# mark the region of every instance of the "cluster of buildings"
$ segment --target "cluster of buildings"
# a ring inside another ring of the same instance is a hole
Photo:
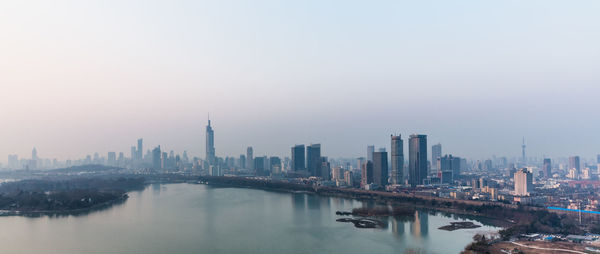
[[[580,209],[597,210],[600,202],[594,193],[600,186],[600,154],[595,163],[583,162],[579,156],[552,159],[548,158],[527,158],[525,152],[526,145],[522,144],[522,158],[493,157],[488,159],[468,161],[463,158],[443,153],[441,144],[428,145],[426,135],[414,134],[409,136],[407,142],[407,152],[401,135],[390,135],[390,149],[367,146],[367,153],[365,157],[346,159],[332,159],[322,154],[321,144],[298,144],[291,147],[290,157],[266,156],[255,156],[253,147],[247,147],[246,153],[235,157],[220,157],[216,155],[214,130],[209,119],[206,129],[206,153],[203,159],[198,157],[190,158],[185,150],[181,155],[158,146],[144,151],[143,139],[138,139],[136,145],[131,147],[131,152],[129,158],[122,152],[108,152],[106,157],[97,154],[87,155],[84,159],[63,161],[42,159],[37,155],[37,149],[33,149],[31,158],[20,158],[16,155],[9,155],[7,168],[31,170],[57,168],[91,164],[96,164],[155,172],[182,172],[218,176],[233,175],[249,177],[270,178],[321,185],[401,192],[411,192],[416,194],[461,199],[473,199],[534,205],[550,205]]]

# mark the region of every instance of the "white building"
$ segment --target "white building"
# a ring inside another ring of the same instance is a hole
[[[514,174],[514,177],[515,195],[520,196],[526,196],[530,195],[531,192],[533,192],[533,174],[528,171],[527,169],[523,169],[518,171]]]

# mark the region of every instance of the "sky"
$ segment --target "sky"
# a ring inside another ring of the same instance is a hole
[[[254,146],[254,154],[288,156],[294,144],[322,143],[322,154],[332,157],[365,157],[367,144],[389,148],[389,134],[402,134],[406,142],[411,133],[427,134],[429,144],[442,143],[445,153],[471,158],[484,158],[492,156],[519,156],[522,137],[526,139],[528,156],[594,156],[600,152],[598,105],[600,96],[600,1],[527,0],[477,1],[442,0],[434,1],[367,1],[333,0],[280,1],[270,0],[246,1],[221,0],[217,1],[1,1],[0,9],[0,163],[10,154],[29,157],[34,146],[42,158],[75,159],[95,152],[122,151],[127,155],[138,138],[144,138],[146,149],[159,144],[164,148],[203,157],[207,118],[210,113],[214,131],[217,156],[240,155],[247,146]]]

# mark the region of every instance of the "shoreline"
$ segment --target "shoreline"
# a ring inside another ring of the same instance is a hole
[[[305,190],[290,189],[281,187],[270,187],[266,185],[256,186],[256,185],[236,183],[225,183],[217,181],[213,178],[209,179],[205,177],[200,178],[207,180],[200,183],[196,183],[210,186],[229,187],[243,188],[286,193],[295,193],[310,194],[325,197],[334,197],[343,198],[365,202],[374,202],[381,205],[402,206],[411,206],[419,209],[445,213],[450,213],[460,215],[472,216],[484,219],[491,225],[503,229],[517,224],[512,222],[506,221],[501,218],[494,217],[475,212],[463,210],[456,208],[427,205],[418,204],[406,201],[390,200],[386,197],[379,194],[382,192],[370,191],[365,191],[359,190],[359,194],[367,194],[368,198],[364,195],[356,196],[352,196],[358,190],[328,187],[316,187],[305,185],[293,184],[297,188],[301,188]],[[266,183],[266,181],[249,179],[236,177],[225,177],[229,180],[253,181],[257,183]],[[421,197],[414,196],[415,199],[421,199]],[[446,201],[453,202],[458,200],[448,200]],[[398,194],[396,193],[387,193],[390,194]],[[333,189],[336,191],[331,191]]]
[[[18,216],[31,217],[50,216],[54,215],[59,216],[64,216],[86,214],[98,210],[102,210],[124,202],[129,198],[129,195],[126,193],[120,197],[116,199],[108,201],[85,208],[81,208],[69,210],[35,210],[31,211],[13,210],[0,210],[0,217]]]

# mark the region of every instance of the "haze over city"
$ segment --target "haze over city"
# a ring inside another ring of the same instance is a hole
[[[46,253],[50,254],[111,253],[307,254],[399,253],[410,254],[600,253],[600,120],[597,115],[600,90],[600,1],[518,0],[477,1],[457,0],[307,0],[303,1],[191,0],[49,1],[0,1],[0,253]]]
[[[6,1],[0,4],[0,81],[1,87],[0,114],[3,118],[0,153],[29,156],[34,146],[44,158],[75,159],[95,152],[126,151],[137,138],[144,138],[149,148],[159,144],[173,150],[199,156],[204,154],[204,129],[209,112],[216,132],[215,143],[218,156],[244,154],[246,146],[253,146],[257,154],[287,155],[292,144],[322,143],[324,153],[332,157],[363,157],[366,145],[389,146],[389,134],[428,134],[430,144],[443,142],[445,151],[471,158],[483,158],[495,155],[519,157],[522,137],[526,137],[528,156],[595,156],[600,150],[596,113],[599,87],[600,3],[596,1],[411,1],[305,1],[297,2],[261,1],[166,2],[158,1],[81,2],[59,1]]]

